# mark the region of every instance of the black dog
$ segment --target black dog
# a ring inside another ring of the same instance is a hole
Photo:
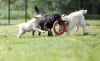
[[[48,36],[53,36],[52,31],[51,30],[55,21],[58,20],[60,23],[61,19],[61,16],[59,14],[55,13],[51,14],[46,14],[42,15],[45,17],[45,20],[39,23],[40,26],[42,30],[48,31]],[[35,6],[35,10],[38,15],[40,13],[37,7],[38,6]],[[33,31],[32,34],[34,37],[34,32],[36,31]],[[38,35],[41,35],[40,31]]]

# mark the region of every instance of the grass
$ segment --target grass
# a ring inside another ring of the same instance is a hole
[[[98,20],[86,20],[86,29],[89,35],[83,36],[82,34],[82,30],[81,26],[78,33],[75,32],[75,29],[72,30],[71,35],[70,37],[67,37],[65,32],[64,34],[60,36],[56,36],[55,33],[53,37],[49,37],[47,36],[47,32],[42,34],[41,36],[37,36],[37,31],[34,37],[33,35],[32,37],[31,32],[29,32],[25,34],[20,38],[16,38],[17,32],[18,32],[18,28],[17,27],[15,28],[11,28],[12,25],[0,25],[0,61],[100,61],[100,57],[99,59],[100,53],[100,21]],[[18,20],[17,22],[19,23]]]

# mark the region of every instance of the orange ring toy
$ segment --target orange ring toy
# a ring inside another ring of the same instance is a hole
[[[61,24],[59,24],[61,26],[61,30],[60,31],[56,31],[56,26],[58,23],[58,20],[56,20],[53,25],[53,29],[54,33],[58,35],[62,35],[66,30],[66,24],[64,22]]]

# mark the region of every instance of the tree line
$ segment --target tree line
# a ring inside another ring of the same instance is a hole
[[[33,12],[34,14],[34,6],[37,5],[39,9],[42,13],[49,13],[56,12],[60,14],[64,14],[62,13],[69,14],[71,12],[76,11],[82,9],[87,9],[88,10],[88,14],[100,14],[100,0],[27,0],[28,10],[28,14],[31,14],[31,16]],[[10,0],[10,4],[11,8],[10,7],[11,11],[25,11],[25,0]],[[1,3],[0,8],[0,16],[2,13],[1,12],[6,10],[7,12],[8,8],[8,2],[9,0],[0,0],[0,5]]]

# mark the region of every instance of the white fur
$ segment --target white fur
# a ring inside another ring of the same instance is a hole
[[[17,36],[18,37],[19,37],[25,33],[26,32],[33,31],[33,30],[41,32],[46,32],[42,30],[39,28],[39,22],[42,20],[44,20],[44,17],[42,15],[38,15],[36,16],[27,22],[23,23],[13,26],[14,27],[18,26],[19,28],[19,32]]]
[[[67,15],[62,15],[61,17],[64,22],[65,20],[66,26],[67,37],[68,36],[70,36],[70,32],[75,26],[76,25],[77,26],[76,31],[77,32],[80,24],[81,27],[83,27],[83,33],[85,33],[85,22],[84,21],[85,19],[83,14],[86,14],[87,12],[87,10],[79,10],[81,11],[72,12],[71,14]]]

